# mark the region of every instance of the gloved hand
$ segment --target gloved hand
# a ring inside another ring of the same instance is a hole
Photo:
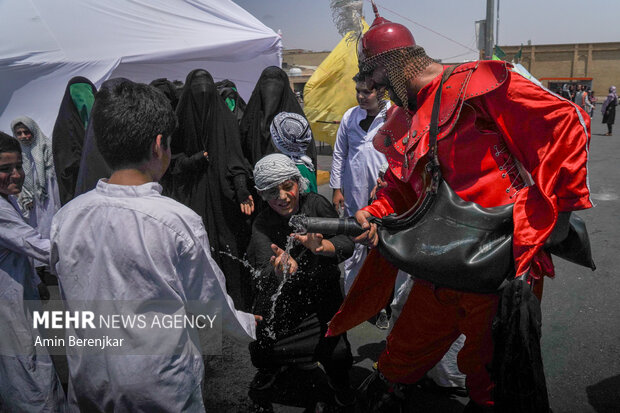
[[[177,158],[175,164],[175,169],[174,173],[194,172],[199,171],[208,165],[209,160],[208,153],[200,151],[196,153],[189,157],[182,155]]]
[[[254,203],[253,198],[247,188],[246,180],[246,176],[242,174],[237,175],[233,178],[233,182],[235,189],[235,194],[237,201],[240,205],[241,210],[243,214],[250,215],[254,212]]]
[[[205,150],[204,152],[198,152],[191,156],[189,159],[191,163],[197,166],[200,166],[209,162],[209,158],[208,154]]]

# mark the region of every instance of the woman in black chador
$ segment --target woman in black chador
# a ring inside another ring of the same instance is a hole
[[[243,257],[249,238],[249,228],[244,217],[251,214],[254,207],[253,200],[247,188],[247,180],[249,176],[249,166],[243,156],[239,142],[239,131],[237,121],[220,96],[211,75],[206,70],[196,69],[188,74],[176,111],[180,123],[171,141],[172,159],[170,170],[172,177],[172,187],[168,191],[173,197],[191,208],[202,217],[208,234],[213,257],[226,276],[228,292],[234,300],[237,308],[242,309],[246,308],[245,298],[249,288],[248,276],[241,264],[229,256]]]
[[[52,134],[52,150],[61,204],[63,205],[70,201],[74,196],[81,156],[88,122],[97,89],[91,81],[83,77],[78,76],[73,78],[68,82],[59,110]]]
[[[166,78],[159,78],[150,82],[149,85],[154,87],[163,93],[170,102],[173,110],[176,110],[182,89]],[[171,196],[171,193],[167,192],[172,188],[172,175],[169,168],[164,175],[159,181],[163,188],[162,194],[166,196]]]
[[[173,109],[176,110],[177,105],[179,100],[179,91],[175,85],[172,82],[165,78],[159,78],[152,81],[149,85],[154,87],[162,92],[167,97],[171,104]]]
[[[83,149],[81,155],[81,159],[79,163],[79,170],[76,178],[75,191],[74,198],[95,188],[99,179],[111,177],[112,170],[105,161],[98,148],[97,141],[92,123],[87,127],[83,145]],[[107,80],[101,85],[100,90],[111,89],[124,82],[129,81],[128,79],[120,77]]]
[[[305,116],[303,111],[290,87],[288,76],[283,70],[275,66],[270,66],[263,71],[253,91],[240,124],[243,151],[246,157],[253,167],[259,159],[268,154],[279,152],[272,143],[270,131],[270,126],[274,116],[281,112],[291,112]],[[313,138],[307,149],[306,154],[312,159],[313,165],[317,165],[317,156],[315,143]]]

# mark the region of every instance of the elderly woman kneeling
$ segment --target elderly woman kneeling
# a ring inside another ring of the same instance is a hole
[[[352,255],[354,245],[349,237],[342,235],[325,238],[320,234],[292,234],[288,219],[296,213],[312,217],[324,217],[337,218],[337,213],[327,199],[316,193],[304,193],[307,182],[291,159],[283,154],[271,154],[258,161],[254,170],[255,185],[260,196],[270,205],[255,218],[248,254],[251,264],[258,270],[253,280],[254,300],[254,313],[264,316],[264,322],[260,324],[256,342],[250,345],[252,363],[260,369],[250,386],[255,390],[267,389],[274,382],[277,374],[285,366],[303,368],[316,366],[316,360],[323,365],[328,376],[328,382],[335,391],[335,402],[344,406],[353,402],[353,393],[350,389],[348,371],[352,364],[350,346],[345,335],[331,338],[324,337],[328,322],[338,309],[343,300],[340,285],[340,272],[338,264]]]

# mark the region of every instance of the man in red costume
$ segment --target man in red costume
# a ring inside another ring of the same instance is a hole
[[[457,66],[443,85],[439,114],[438,157],[444,179],[462,199],[487,207],[514,204],[513,215],[514,224],[513,247],[516,277],[526,276],[539,297],[542,292],[542,277],[555,275],[551,258],[543,247],[552,237],[564,237],[562,224],[570,211],[590,208],[587,163],[589,152],[590,120],[584,111],[571,102],[552,93],[518,74],[509,63],[498,61],[478,61]],[[429,148],[429,126],[434,99],[445,68],[428,57],[407,28],[379,17],[375,10],[377,17],[360,41],[359,68],[377,87],[386,86],[396,105],[374,140],[375,147],[386,155],[390,168],[385,177],[388,186],[380,191],[376,201],[356,213],[355,218],[367,231],[355,240],[373,247],[378,243],[376,225],[367,223],[369,218],[407,211],[423,195],[424,187],[418,162],[423,162]],[[387,388],[384,398],[398,396],[399,385],[415,383],[440,360],[451,344],[462,333],[466,335],[466,342],[458,357],[459,368],[466,376],[471,401],[466,410],[471,412],[492,410],[494,385],[489,375],[489,366],[493,356],[492,321],[497,311],[499,294],[478,294],[437,287],[428,281],[416,279],[415,285],[379,359],[377,373]],[[340,311],[331,322],[328,334],[339,334],[369,318],[369,314],[388,299],[397,270],[376,251],[372,250]],[[381,409],[376,401],[372,411],[390,411],[389,403]]]

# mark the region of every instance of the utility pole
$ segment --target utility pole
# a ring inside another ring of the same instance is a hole
[[[500,12],[500,0],[497,0],[496,20],[495,33],[495,45],[499,45],[499,30],[500,16],[499,18]]]
[[[485,59],[491,60],[493,55],[494,39],[494,13],[495,9],[494,4],[494,0],[487,0],[486,14],[485,41]]]

